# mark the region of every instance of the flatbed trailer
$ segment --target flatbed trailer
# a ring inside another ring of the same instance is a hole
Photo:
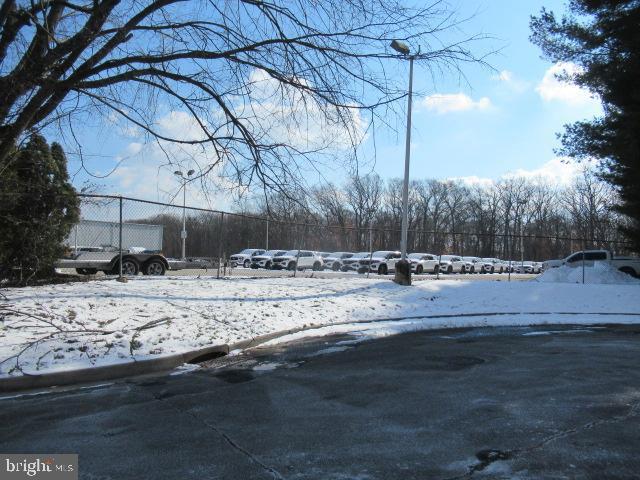
[[[122,251],[122,275],[133,276],[140,274],[159,276],[163,275],[168,271],[198,268],[212,268],[212,263],[205,260],[183,260],[167,259],[164,255],[157,253],[135,253],[128,251]],[[83,252],[71,258],[59,259],[54,266],[59,269],[74,269],[79,274],[88,275],[95,274],[100,271],[108,275],[118,275],[120,271],[120,252]]]

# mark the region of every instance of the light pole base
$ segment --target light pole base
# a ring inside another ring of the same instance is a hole
[[[393,281],[399,285],[410,286],[411,284],[411,265],[409,261],[405,260],[401,260],[396,263],[395,270],[395,276]]]

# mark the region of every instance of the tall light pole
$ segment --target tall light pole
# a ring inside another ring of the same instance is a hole
[[[405,156],[404,177],[402,199],[402,215],[401,238],[401,256],[402,260],[406,260],[407,252],[408,226],[408,197],[409,179],[410,157],[411,126],[412,116],[412,97],[413,75],[413,66],[414,56],[410,55],[410,48],[403,42],[395,40],[391,44],[391,48],[403,55],[408,57],[410,66],[409,75],[407,114],[406,142],[405,149]]]
[[[391,48],[409,59],[410,68],[409,73],[408,101],[407,112],[407,125],[406,134],[405,157],[404,177],[402,197],[402,213],[401,236],[401,261],[403,265],[407,262],[408,221],[408,199],[409,179],[410,157],[411,128],[412,112],[412,97],[413,75],[413,62],[416,55],[410,55],[410,50],[407,44],[397,40],[393,40],[391,44]],[[407,280],[410,285],[411,277],[411,269],[409,263],[406,274]],[[397,274],[395,280],[400,280]]]
[[[194,170],[188,170],[186,177],[184,175],[182,171],[175,171],[174,174],[181,178],[182,182],[183,196],[183,213],[182,217],[183,223],[181,234],[182,244],[182,252],[181,259],[186,261],[186,240],[187,236],[186,225],[186,186],[190,178],[195,172]]]

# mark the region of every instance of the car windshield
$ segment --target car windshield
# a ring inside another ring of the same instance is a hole
[[[377,251],[373,253],[374,258],[375,257],[384,257],[392,253],[391,251]]]
[[[359,252],[355,254],[350,258],[363,258],[368,257],[372,254],[369,252]]]
[[[441,258],[442,260],[449,261],[454,258],[452,255],[442,255]]]
[[[289,250],[291,251],[287,251],[281,256],[297,256],[298,254],[298,250]]]
[[[241,251],[240,254],[250,254],[254,252],[256,250],[254,249],[245,249]]]
[[[471,262],[474,262],[474,264],[477,260],[477,258],[473,257],[463,257],[463,260]]]
[[[408,258],[413,259],[414,259],[418,260],[423,258],[424,256],[424,254],[418,253],[413,253],[408,255]]]
[[[268,256],[270,257],[279,255],[283,253],[284,253],[284,251],[276,250],[268,250],[261,255],[264,256]]]

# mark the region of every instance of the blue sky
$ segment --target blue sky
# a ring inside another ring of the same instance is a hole
[[[494,38],[482,44],[482,49],[497,49],[501,51],[489,59],[495,71],[477,66],[465,66],[466,83],[457,77],[440,76],[435,86],[426,71],[417,65],[415,72],[415,91],[412,136],[411,178],[462,178],[470,183],[497,180],[508,174],[542,175],[553,181],[567,182],[574,169],[561,163],[552,150],[559,145],[555,134],[561,131],[564,124],[599,114],[599,104],[573,85],[563,85],[554,80],[553,73],[561,68],[572,69],[571,65],[558,67],[542,59],[540,49],[529,42],[529,18],[544,6],[556,12],[565,12],[564,0],[458,0],[457,6],[461,17],[474,16],[462,28],[468,33],[484,33]],[[74,127],[75,133],[80,140],[87,170],[97,175],[105,175],[118,166],[114,173],[104,178],[92,178],[79,168],[80,164],[73,152],[78,148],[68,139],[65,143],[70,154],[70,172],[78,171],[73,181],[79,187],[87,180],[103,185],[103,192],[128,194],[153,200],[168,200],[177,190],[178,184],[172,173],[173,167],[159,168],[158,158],[152,156],[140,140],[119,133],[108,120],[95,117],[95,123],[88,122]],[[399,133],[377,130],[375,171],[385,178],[401,177],[404,159],[404,124],[397,123]],[[210,198],[204,203],[216,207],[227,206],[225,200]],[[373,138],[368,137],[363,152],[372,154]],[[329,173],[329,179],[338,180],[344,176]]]

